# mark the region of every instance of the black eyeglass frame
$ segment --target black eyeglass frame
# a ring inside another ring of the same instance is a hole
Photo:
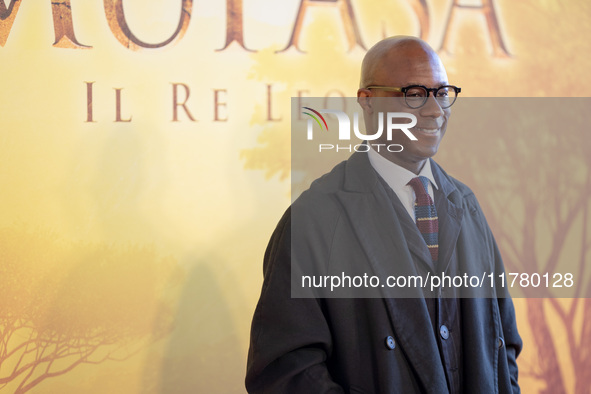
[[[411,108],[416,109],[424,106],[430,95],[432,91],[434,96],[442,109],[450,108],[455,102],[458,96],[462,89],[453,85],[444,85],[437,88],[428,88],[423,85],[411,85],[404,87],[393,87],[374,85],[364,88],[369,90],[373,89],[377,89],[394,92],[403,93],[405,100],[406,104]],[[423,102],[418,106],[413,106],[408,103],[406,94],[409,90],[415,88],[421,88],[425,90],[427,94],[424,98]],[[446,88],[455,90],[455,96],[453,101],[448,106],[443,106],[441,102],[439,102],[437,94],[438,91]]]

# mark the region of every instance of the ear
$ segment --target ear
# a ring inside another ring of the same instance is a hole
[[[357,101],[359,105],[363,108],[364,113],[371,114],[373,113],[372,98],[372,94],[370,90],[364,88],[360,88],[357,92]]]

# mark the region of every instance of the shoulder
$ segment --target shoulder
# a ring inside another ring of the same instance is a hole
[[[344,190],[344,186],[347,167],[349,165],[348,161],[343,161],[338,164],[329,172],[323,175],[312,182],[307,190],[306,190],[292,203],[292,211],[304,209],[308,210],[319,211],[329,209],[336,209],[338,205],[336,195],[339,191]]]
[[[462,198],[470,198],[474,196],[474,192],[472,191],[470,187],[465,184],[457,179],[451,176],[449,176],[450,179],[453,184],[460,194]]]
[[[447,188],[451,188],[452,192],[455,196],[454,200],[461,201],[461,205],[465,208],[469,209],[470,212],[474,213],[474,211],[481,211],[481,209],[475,194],[470,187],[461,181],[450,175],[442,168],[436,162],[432,161],[433,171],[437,173],[439,180],[448,184]]]
[[[292,204],[289,211],[291,230],[298,233],[307,239],[318,239],[330,246],[336,229],[341,225],[346,226],[346,211],[343,204],[343,196],[356,193],[360,191],[365,192],[373,190],[377,181],[377,177],[366,156],[354,154],[348,159],[339,163],[330,171],[312,182],[309,188],[302,193]]]
[[[297,224],[298,228],[307,228],[314,232],[328,230],[333,227],[340,216],[342,211],[337,195],[340,190],[343,190],[347,161],[343,161],[337,165],[329,172],[312,182],[309,188],[302,193],[292,204],[290,208],[291,216],[291,222]]]
[[[329,172],[323,175],[312,182],[308,190],[307,190],[299,197],[305,199],[310,197],[307,195],[318,195],[316,196],[331,194],[343,189],[346,170],[349,161],[343,161],[338,164]]]
[[[472,213],[478,212],[482,213],[482,210],[475,194],[467,185],[460,181],[452,177],[450,177],[454,185],[458,191],[463,203],[462,205],[466,208]]]
[[[290,261],[297,256],[302,260],[311,260],[312,256],[323,261],[328,261],[335,231],[343,212],[337,196],[338,191],[343,189],[344,177],[346,162],[341,162],[328,173],[315,180],[287,209],[277,225],[267,248],[264,267],[265,277],[271,276],[273,270],[279,265],[284,266],[283,262]]]

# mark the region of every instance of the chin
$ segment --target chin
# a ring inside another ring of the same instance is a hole
[[[434,147],[432,148],[427,148],[419,150],[420,151],[413,152],[413,156],[414,155],[422,159],[427,159],[432,157],[437,153],[438,149],[438,147]]]

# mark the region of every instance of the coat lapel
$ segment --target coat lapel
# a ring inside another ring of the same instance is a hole
[[[454,186],[440,167],[435,162],[431,161],[431,166],[433,175],[439,187],[435,192],[435,204],[438,215],[439,227],[439,252],[438,271],[443,273],[447,269],[450,263],[453,252],[455,249],[461,227],[463,212],[459,194]]]
[[[366,154],[355,153],[347,162],[344,188],[336,193],[350,221],[373,271],[384,280],[389,275],[418,275],[412,259],[402,226],[396,214],[390,199],[370,164]],[[441,387],[447,387],[446,380],[431,322],[421,289],[408,289],[415,298],[384,298],[397,341],[427,393],[441,392]]]

